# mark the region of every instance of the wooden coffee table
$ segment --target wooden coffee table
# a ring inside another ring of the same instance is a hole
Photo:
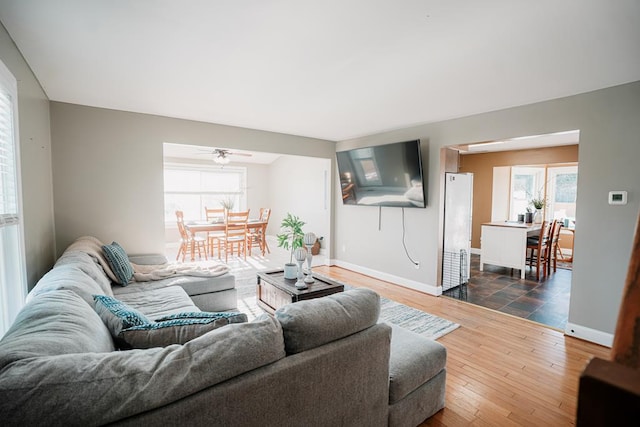
[[[314,283],[307,284],[307,289],[299,290],[295,288],[296,279],[285,279],[283,270],[276,270],[266,271],[257,273],[257,288],[256,293],[258,305],[266,311],[272,314],[279,308],[290,303],[317,298],[344,291],[344,285],[323,276],[319,277],[314,274]]]

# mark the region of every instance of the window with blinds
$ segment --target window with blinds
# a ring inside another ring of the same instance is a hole
[[[10,95],[3,87],[0,91],[0,226],[14,224],[18,224],[17,191],[16,162],[15,157],[13,128],[12,100]]]
[[[175,214],[176,210],[182,210],[186,219],[190,220],[205,219],[205,206],[211,209],[221,208],[223,201],[231,203],[236,210],[245,210],[247,205],[246,190],[246,167],[228,167],[204,166],[200,164],[189,164],[165,163],[164,172],[165,223],[175,225],[176,218]]]
[[[26,280],[21,209],[19,170],[19,149],[17,135],[17,89],[16,80],[4,64],[0,60],[0,337],[4,334],[9,327],[24,304],[26,293]]]

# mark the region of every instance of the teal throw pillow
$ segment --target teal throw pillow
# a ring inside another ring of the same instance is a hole
[[[106,245],[102,246],[103,252],[111,269],[118,280],[117,283],[123,286],[126,286],[132,278],[134,273],[133,268],[124,249],[115,241],[110,245]]]
[[[184,344],[212,330],[234,323],[242,323],[247,322],[247,314],[234,312],[211,313],[203,312],[195,312],[191,313],[180,313],[159,318],[156,322],[135,326],[122,330],[118,336],[118,345],[123,349],[143,349],[155,347],[163,347],[173,344]]]
[[[118,337],[122,330],[150,323],[152,322],[143,314],[113,297],[104,295],[92,295],[95,302],[95,310],[110,331],[113,337]]]

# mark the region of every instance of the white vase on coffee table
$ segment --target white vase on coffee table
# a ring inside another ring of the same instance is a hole
[[[284,278],[292,280],[297,278],[297,273],[298,267],[297,269],[297,264],[293,263],[288,263],[284,264]]]
[[[296,259],[298,266],[297,276],[297,280],[295,284],[296,289],[307,289],[307,285],[304,280],[303,264],[307,257],[307,251],[304,247],[300,247],[294,251],[294,258]]]

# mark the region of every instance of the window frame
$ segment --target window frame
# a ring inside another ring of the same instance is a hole
[[[529,205],[528,201],[534,197],[538,197],[538,192],[541,191],[543,198],[546,190],[544,186],[546,174],[546,166],[526,165],[515,165],[511,167],[510,175],[509,212],[509,220],[517,220],[518,214],[524,213],[522,212],[516,211],[517,206],[522,206],[521,199],[514,199],[515,181],[515,175],[526,175],[532,177],[532,188],[526,190],[525,199],[526,203],[525,208]]]
[[[554,206],[555,202],[549,199],[554,196],[555,189],[551,187],[555,185],[554,174],[568,170],[574,171],[577,177],[576,182],[576,186],[579,178],[579,165],[576,161],[568,163],[557,163],[538,165],[514,165],[510,167],[510,180],[508,200],[509,206],[509,220],[517,220],[517,214],[523,212],[515,212],[516,209],[513,196],[516,171],[513,169],[518,169],[531,175],[535,175],[533,182],[534,193],[526,195],[528,201],[534,197],[543,197],[547,202],[542,210],[544,219],[548,220],[559,219],[554,217]],[[568,215],[567,218],[575,220],[575,216]],[[573,204],[577,204],[577,187],[576,190],[576,200]]]
[[[9,172],[13,175],[13,190],[15,194],[14,213],[0,213],[0,246],[2,250],[0,254],[0,336],[3,336],[13,322],[25,303],[28,290],[27,281],[24,230],[23,201],[22,193],[18,106],[18,92],[16,79],[4,63],[0,59],[0,90],[5,91],[10,98],[11,118],[10,122],[12,127],[9,131],[12,140],[10,144],[13,151],[13,171]],[[10,187],[3,186],[3,191]]]
[[[547,195],[548,195],[546,208],[547,210],[547,219],[563,219],[567,218],[574,221],[575,217],[577,198],[577,184],[579,172],[578,164],[563,164],[561,165],[552,165],[548,166],[547,171],[548,180],[547,187],[548,185]],[[558,175],[571,175],[576,174],[576,181],[575,200],[572,202],[557,202],[555,199],[557,187],[557,182],[556,180]],[[566,204],[573,205],[573,209],[574,215],[568,214],[555,216],[555,212],[557,204]]]
[[[247,202],[247,168],[242,166],[231,166],[225,165],[223,168],[218,165],[205,165],[200,163],[196,163],[168,161],[164,162],[163,173],[163,178],[167,170],[231,173],[240,174],[240,189],[231,191],[210,191],[198,189],[194,190],[174,190],[168,191],[163,188],[164,202],[164,209],[167,210],[167,195],[200,196],[200,201],[199,218],[185,217],[190,220],[205,219],[204,205],[202,201],[202,196],[221,196],[232,195],[238,197],[239,205],[234,206],[235,210],[246,210]],[[169,227],[176,227],[175,217],[173,214],[165,212],[165,225]],[[220,206],[207,206],[210,208],[217,208]]]

